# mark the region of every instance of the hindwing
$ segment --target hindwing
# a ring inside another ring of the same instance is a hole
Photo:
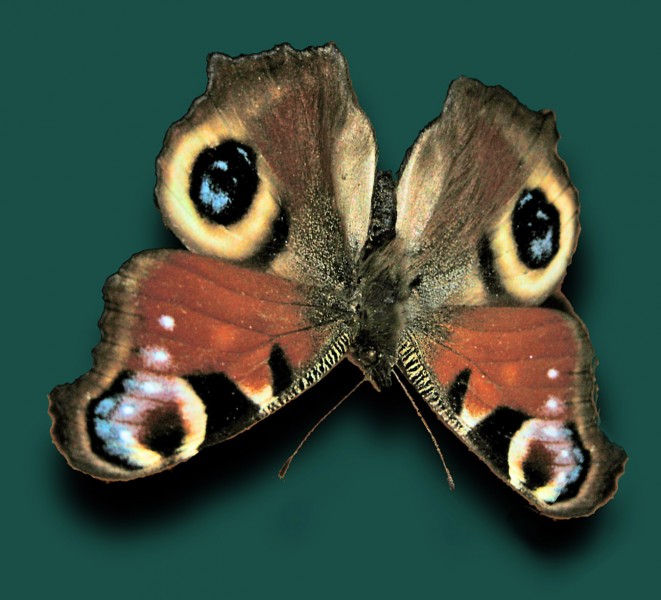
[[[320,379],[346,354],[350,339],[346,325],[327,307],[314,304],[315,292],[270,274],[261,273],[182,251],[161,250],[138,254],[108,281],[104,293],[107,305],[102,324],[102,341],[95,351],[94,369],[74,383],[57,387],[51,394],[54,440],[74,467],[104,479],[130,479],[160,471],[193,456],[202,447],[225,440],[258,422]]]
[[[401,366],[411,382],[439,417],[501,478],[545,514],[558,518],[590,514],[613,496],[626,456],[621,448],[611,443],[599,429],[594,397],[595,390],[592,347],[582,324],[570,314],[551,308],[457,308],[450,322],[439,326],[435,337],[411,333],[401,347]]]

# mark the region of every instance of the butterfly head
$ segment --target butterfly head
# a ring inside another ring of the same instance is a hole
[[[351,359],[363,372],[366,378],[377,391],[390,387],[392,371],[396,358],[392,355],[379,351],[373,341],[369,340],[367,336],[363,333],[358,337],[351,350]]]

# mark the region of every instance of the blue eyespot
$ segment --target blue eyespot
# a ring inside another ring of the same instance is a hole
[[[529,190],[524,190],[513,211],[512,218],[512,229],[519,259],[528,267],[532,269],[539,269],[548,266],[559,250],[560,224],[559,212],[555,206],[548,201],[544,192],[539,189]]]
[[[256,163],[257,159],[255,152],[248,146],[233,140],[229,140],[213,148],[208,148],[199,154],[191,172],[189,193],[200,215],[207,220],[223,225],[230,225],[240,220],[248,212],[256,193],[259,182]]]
[[[88,409],[88,428],[92,450],[100,457],[109,462],[131,470],[154,466],[180,453],[189,433],[184,416],[183,397],[181,387],[174,378],[165,378],[160,376],[123,372],[113,383],[107,394],[92,402]]]

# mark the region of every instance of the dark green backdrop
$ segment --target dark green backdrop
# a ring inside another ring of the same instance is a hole
[[[625,11],[576,3],[461,3],[445,6],[411,1],[371,9],[353,2],[186,2],[78,4],[29,2],[20,9],[2,7],[2,176],[4,473],[2,499],[2,588],[13,587],[15,597],[113,598],[224,597],[296,598],[399,597],[577,597],[583,593],[616,599],[656,578],[658,569],[659,417],[658,364],[659,114],[658,16],[627,2]],[[440,426],[435,428],[458,487],[450,493],[434,450],[408,403],[397,393],[359,393],[313,436],[283,483],[277,479],[278,468],[318,416],[358,377],[351,368],[343,368],[306,396],[242,438],[216,448],[168,474],[131,484],[104,485],[70,470],[50,442],[46,394],[56,384],[72,380],[90,367],[103,283],[131,254],[146,248],[175,245],[153,204],[154,162],[166,129],[204,89],[207,52],[254,53],[284,41],[303,47],[335,40],[348,59],[356,91],[378,134],[381,168],[395,169],[419,130],[439,113],[449,81],[463,73],[509,89],[531,108],[554,108],[563,137],[559,148],[581,193],[583,233],[565,290],[590,330],[599,360],[600,406],[604,431],[629,451],[630,461],[616,499],[591,519],[556,524],[537,517]]]

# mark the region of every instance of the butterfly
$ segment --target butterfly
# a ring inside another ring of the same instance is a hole
[[[216,53],[208,57],[208,88],[169,130],[157,163],[156,198],[165,223],[189,250],[149,250],[133,256],[106,284],[101,342],[94,352],[94,369],[73,383],[56,387],[49,396],[53,439],[72,467],[104,480],[127,480],[156,473],[191,458],[202,448],[229,439],[258,423],[314,385],[345,358],[354,363],[377,390],[387,388],[399,373],[434,412],[490,469],[541,513],[555,519],[590,515],[614,495],[627,455],[600,432],[594,397],[594,354],[585,328],[559,290],[579,233],[577,194],[557,153],[558,135],[553,112],[529,110],[506,90],[463,77],[452,82],[441,115],[419,134],[394,181],[390,173],[378,171],[374,132],[353,91],[345,59],[333,44],[299,51],[285,44],[266,52],[234,58]]]

